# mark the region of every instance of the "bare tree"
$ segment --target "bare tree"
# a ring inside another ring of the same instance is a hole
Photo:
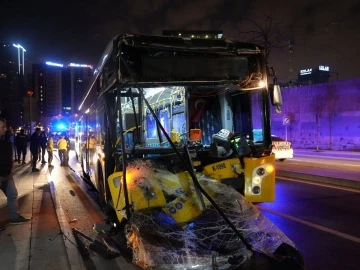
[[[236,28],[243,39],[249,42],[257,44],[264,47],[267,60],[273,49],[280,49],[289,48],[289,50],[292,50],[293,43],[293,39],[288,37],[287,35],[281,33],[283,27],[284,28],[283,22],[275,22],[275,12],[270,12],[259,16],[255,16],[247,15],[243,20],[236,24]]]
[[[323,114],[325,105],[326,105],[326,98],[322,95],[316,95],[313,100],[311,105],[313,113],[314,113],[316,124],[316,151],[320,151],[319,146],[320,128],[320,120]]]

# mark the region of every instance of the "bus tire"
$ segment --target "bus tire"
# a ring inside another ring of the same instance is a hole
[[[98,164],[98,195],[99,203],[105,214],[109,213],[111,209],[107,201],[107,195],[110,193],[107,193],[107,190],[105,186],[106,183],[105,183],[102,171],[102,168],[100,164]]]

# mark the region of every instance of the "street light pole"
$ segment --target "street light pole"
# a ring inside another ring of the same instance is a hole
[[[21,70],[20,66],[22,65],[22,71],[23,77],[24,75],[24,52],[26,52],[25,48],[23,47],[19,44],[13,44],[14,47],[18,48],[18,55],[19,75],[21,74]],[[21,63],[20,48],[22,51],[22,64]]]

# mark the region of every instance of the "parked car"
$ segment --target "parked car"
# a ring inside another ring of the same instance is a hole
[[[274,135],[271,136],[272,142],[272,153],[276,154],[275,155],[275,159],[276,159],[280,161],[284,161],[286,159],[293,158],[293,150],[291,142],[285,140],[281,138]]]

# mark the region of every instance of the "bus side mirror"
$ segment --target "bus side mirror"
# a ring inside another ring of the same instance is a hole
[[[271,99],[271,102],[274,107],[275,105],[275,109],[278,114],[282,113],[281,112],[281,105],[283,104],[282,99],[281,89],[279,85],[275,85],[271,84],[270,86],[269,84],[269,91]]]

